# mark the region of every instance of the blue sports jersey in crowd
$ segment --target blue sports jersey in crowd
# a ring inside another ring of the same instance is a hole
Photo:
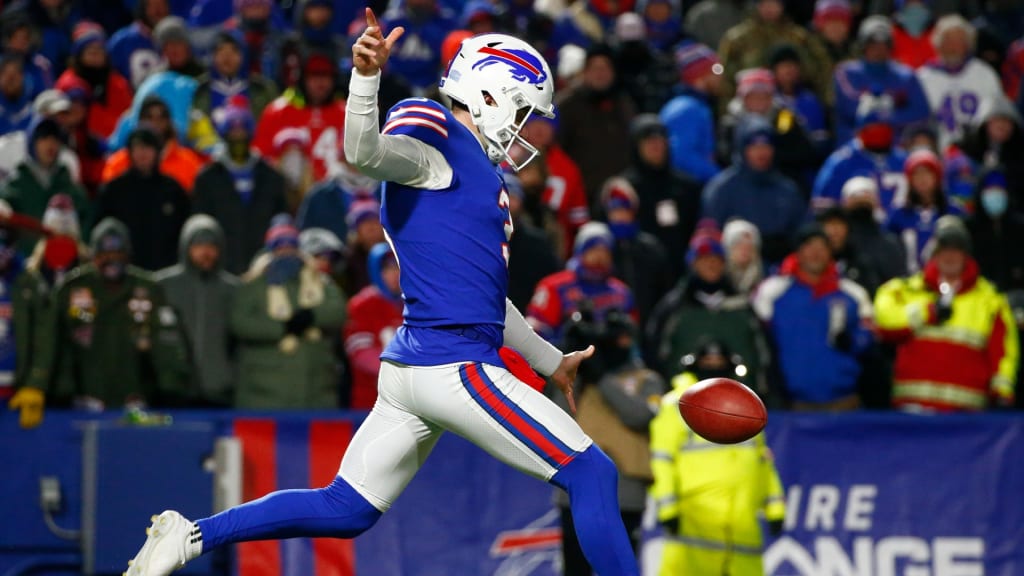
[[[409,365],[425,366],[467,361],[479,361],[502,366],[496,350],[502,345],[508,280],[507,249],[512,226],[508,206],[508,198],[498,169],[492,164],[476,137],[441,104],[427,99],[406,99],[390,110],[381,133],[413,137],[441,151],[455,174],[449,187],[443,190],[424,190],[388,182],[383,186],[381,220],[399,262],[404,303],[404,324],[382,354],[382,358]]]
[[[446,9],[439,9],[435,15],[421,19],[413,19],[406,14],[404,7],[386,12],[382,25],[389,30],[400,26],[405,28],[405,33],[395,44],[391,53],[388,66],[390,72],[404,79],[415,89],[424,90],[435,85],[441,62],[441,46],[446,36],[457,27],[454,15]]]
[[[904,128],[913,124],[927,121],[931,112],[926,96],[913,70],[897,62],[868,63],[861,60],[851,60],[838,65],[834,74],[835,110],[835,141],[840,144],[847,142],[854,136],[858,109],[862,95],[869,94],[876,96],[888,95],[891,99],[892,109],[885,112],[887,120],[892,124],[898,136]]]
[[[903,169],[906,158],[906,153],[895,148],[887,154],[875,154],[865,149],[858,139],[854,139],[833,152],[819,171],[813,187],[811,202],[812,209],[818,210],[839,204],[843,185],[853,176],[867,176],[875,179],[878,186],[880,206],[888,213],[905,203],[906,187],[906,179]]]
[[[161,58],[156,51],[150,32],[144,29],[139,22],[135,22],[130,25],[116,32],[109,40],[107,46],[113,68],[130,82],[133,87],[137,87],[143,80],[162,65]]]

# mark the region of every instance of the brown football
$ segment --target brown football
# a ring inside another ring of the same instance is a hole
[[[714,443],[727,444],[734,444],[750,439],[763,430],[767,422],[767,413],[764,404],[752,390],[740,382],[725,378],[713,378],[699,382],[686,390],[681,397],[679,403],[680,414],[689,427],[700,436]]]

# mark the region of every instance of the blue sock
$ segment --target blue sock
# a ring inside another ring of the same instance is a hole
[[[275,491],[260,499],[229,509],[211,517],[197,521],[202,537],[204,553],[222,545],[242,541],[313,537],[353,538],[370,528],[383,515],[339,476],[329,486],[319,489]]]
[[[585,556],[595,572],[601,576],[640,576],[636,558],[622,521],[618,505],[617,484],[618,474],[614,464],[596,445],[592,445],[555,474],[551,483],[565,490],[569,494],[571,512],[578,540]]]

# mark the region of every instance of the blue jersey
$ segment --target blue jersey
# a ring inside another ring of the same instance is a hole
[[[864,176],[873,178],[878,186],[880,206],[888,213],[905,204],[907,192],[907,180],[903,171],[906,154],[896,148],[883,156],[866,151],[858,139],[854,139],[839,148],[830,155],[820,170],[815,180],[812,192],[811,204],[812,210],[821,210],[840,203],[843,185],[850,179],[856,176]]]
[[[113,68],[130,82],[133,87],[137,87],[151,74],[161,68],[162,64],[161,57],[157,52],[150,33],[143,28],[137,21],[115,32],[108,42],[107,47]]]
[[[507,266],[508,246],[512,225],[503,180],[476,137],[440,104],[426,99],[408,99],[400,102],[390,110],[381,133],[408,135],[440,150],[454,172],[451,184],[444,190],[427,190],[386,182],[382,192],[381,221],[399,262],[404,304],[404,323],[382,354],[382,358],[409,365],[426,366],[472,361],[501,365],[497,352],[502,344],[508,279]]]

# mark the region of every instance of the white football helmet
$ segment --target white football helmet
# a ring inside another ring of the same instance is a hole
[[[483,34],[464,40],[440,82],[439,87],[441,93],[468,108],[474,123],[486,141],[487,154],[494,163],[507,162],[517,171],[530,162],[539,152],[518,134],[530,116],[535,113],[550,118],[554,117],[553,97],[554,87],[551,71],[544,59],[532,46],[520,39],[502,34]],[[516,161],[508,154],[513,146],[521,147],[528,154],[525,160]]]

